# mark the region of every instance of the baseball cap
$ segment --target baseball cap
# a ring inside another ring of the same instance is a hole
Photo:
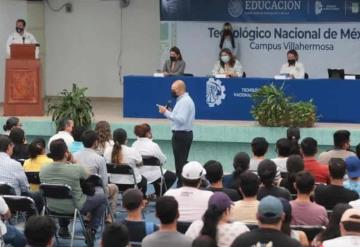
[[[143,200],[144,199],[142,191],[138,189],[132,188],[128,189],[123,193],[123,207],[127,209],[128,210],[133,210],[138,208]]]
[[[258,208],[258,215],[262,217],[262,218],[273,219],[281,217],[281,216],[283,213],[284,212],[282,203],[281,203],[280,199],[277,198],[273,196],[269,195],[261,199]]]
[[[203,176],[206,175],[206,172],[202,165],[199,162],[195,161],[191,161],[184,165],[184,166],[182,170],[182,174],[181,174],[183,178],[191,180],[195,180],[199,179]]]
[[[351,208],[347,210],[346,210],[342,216],[341,218],[341,222],[351,222],[360,223],[360,209]]]
[[[210,197],[208,202],[208,206],[212,206],[213,205],[217,207],[218,209],[223,210],[230,208],[233,203],[229,197],[228,195],[227,195],[223,192],[214,192],[214,194]]]
[[[347,172],[349,177],[351,178],[355,178],[360,177],[360,160],[359,158],[354,156],[351,156],[347,158],[346,157],[345,161]]]

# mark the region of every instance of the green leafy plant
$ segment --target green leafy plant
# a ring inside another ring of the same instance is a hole
[[[252,98],[254,102],[251,112],[255,120],[259,122],[259,124],[263,126],[276,127],[284,126],[285,127],[293,126],[298,127],[312,127],[317,120],[316,112],[316,108],[312,101],[312,100],[305,102],[301,101],[297,102],[293,102],[291,97],[287,96],[284,91],[283,84],[280,88],[273,84],[262,86],[257,92],[252,94]]]
[[[75,84],[73,84],[71,92],[65,89],[59,94],[60,98],[49,102],[47,114],[52,114],[52,121],[55,121],[57,127],[60,120],[64,118],[71,118],[74,122],[75,126],[90,127],[94,114],[92,110],[91,100],[87,97],[85,95],[87,88],[80,88]]]

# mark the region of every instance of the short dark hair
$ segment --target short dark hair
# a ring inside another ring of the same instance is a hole
[[[26,21],[23,19],[19,19],[15,22],[19,22],[23,23],[24,28],[26,25]]]
[[[259,187],[260,181],[258,176],[252,172],[250,171],[246,171],[242,173],[239,178],[239,186],[241,190],[245,197],[252,197],[257,195]]]
[[[26,221],[25,226],[24,233],[26,237],[27,241],[28,244],[35,247],[46,247],[51,240],[55,235],[56,231],[56,225],[53,219],[47,216],[32,216]]]
[[[17,126],[19,124],[20,120],[19,118],[15,117],[11,117],[7,119],[5,124],[3,125],[3,129],[4,131],[8,131],[12,129],[12,128]]]
[[[329,161],[329,171],[331,178],[336,179],[343,179],[346,173],[346,165],[344,160],[340,158],[331,158]]]
[[[223,168],[220,162],[215,160],[209,160],[204,164],[204,168],[206,171],[206,178],[210,183],[214,183],[219,181],[222,180],[223,174]]]
[[[62,119],[58,122],[58,131],[64,131],[69,124],[70,126],[70,122],[73,120],[69,118],[64,118]]]
[[[107,225],[102,235],[102,246],[105,247],[124,247],[128,246],[130,240],[129,235],[129,233],[127,227],[123,224],[116,223],[112,223],[112,224]]]
[[[296,61],[297,61],[299,57],[298,52],[294,49],[292,49],[288,51],[287,54],[287,55],[290,54],[294,55],[296,59]]]
[[[170,224],[174,222],[178,217],[179,216],[178,209],[178,203],[174,197],[170,196],[161,196],[156,202],[156,215],[159,219],[162,225],[163,224]]]
[[[314,156],[317,152],[317,142],[314,138],[308,137],[304,139],[303,139],[301,143],[301,149],[305,157],[306,156]]]
[[[84,146],[84,147],[89,148],[90,148],[95,144],[98,139],[98,135],[95,131],[91,130],[85,130],[81,136],[81,139]]]
[[[38,155],[42,154],[46,146],[45,144],[45,140],[42,138],[35,138],[30,144],[28,149],[29,151],[30,158],[35,159]]]
[[[83,133],[88,129],[82,126],[76,126],[72,131],[72,135],[75,141],[80,142],[82,141],[81,137]]]
[[[277,171],[277,167],[275,163],[272,160],[266,159],[262,161],[261,161],[258,166],[257,172],[260,178],[260,181],[267,187],[271,187],[275,179]]]
[[[350,132],[347,130],[339,130],[335,132],[333,136],[334,146],[338,148],[343,148],[344,144],[349,143],[350,141]]]
[[[0,152],[5,152],[7,151],[10,144],[12,144],[12,142],[10,138],[8,136],[4,135],[0,135]]]
[[[295,177],[296,188],[299,194],[310,194],[314,188],[315,182],[313,175],[306,171],[300,171],[302,172],[298,172]]]
[[[23,144],[25,141],[25,133],[23,129],[19,128],[13,128],[10,133],[9,136],[13,143],[16,144]]]
[[[133,188],[128,188],[123,194],[123,207],[129,211],[132,211],[138,209],[141,205],[143,201],[144,197],[144,196],[141,190]]]
[[[255,156],[264,156],[268,150],[268,148],[269,144],[265,138],[261,137],[257,137],[253,139],[251,143],[252,151]]]
[[[286,165],[288,173],[296,173],[300,171],[304,170],[304,162],[303,158],[299,155],[295,154],[291,155],[290,155],[287,160]]]
[[[55,161],[63,160],[65,156],[66,152],[68,152],[68,149],[66,144],[64,140],[62,139],[55,139],[57,140],[53,140],[50,144],[50,157]]]
[[[181,180],[183,184],[183,186],[193,187],[197,188],[195,187],[198,187],[201,181],[201,178],[193,180],[184,178],[185,177],[181,176]]]
[[[280,138],[276,143],[276,147],[278,155],[284,157],[288,157],[291,153],[291,142],[286,138]]]

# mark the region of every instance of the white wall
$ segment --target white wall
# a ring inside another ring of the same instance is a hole
[[[73,13],[66,13],[65,11],[53,12],[46,6],[45,11],[46,62],[45,80],[46,84],[46,95],[55,95],[65,88],[70,88],[72,83],[78,83],[89,88],[88,95],[94,97],[122,97],[122,87],[119,74],[121,70],[122,75],[131,74],[151,74],[159,67],[160,53],[159,38],[160,40],[159,5],[159,0],[131,0],[131,5],[121,11],[119,0],[70,0],[73,3]],[[51,0],[52,6],[57,7],[69,0]],[[118,58],[122,46],[122,57]],[[121,22],[123,26],[123,32],[121,35]],[[121,63],[122,69],[118,68]]]
[[[4,98],[4,93],[5,71],[6,47],[6,42],[9,34],[15,31],[15,23],[17,19],[21,18],[26,19],[26,2],[17,0],[0,0],[0,58],[0,89],[1,87],[0,94],[0,102],[3,102]]]

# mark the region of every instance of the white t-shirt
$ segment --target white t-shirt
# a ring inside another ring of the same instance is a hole
[[[303,64],[296,62],[294,66],[289,66],[289,64],[287,63],[282,65],[280,72],[280,74],[288,74],[294,76],[295,79],[304,79],[305,74],[305,70]]]
[[[147,138],[138,138],[132,145],[133,148],[137,151],[143,156],[151,156],[155,157],[159,160],[161,164],[164,164],[166,160],[166,157],[161,150],[158,144],[154,143],[151,139]],[[140,173],[146,178],[148,183],[152,183],[159,179],[161,176],[160,168],[155,166],[144,166],[140,167]],[[164,174],[167,170],[163,170]]]
[[[287,166],[286,168],[287,159],[289,158],[285,157],[279,157],[271,159],[277,166],[279,171],[282,172],[287,172]]]
[[[50,149],[50,145],[53,140],[62,139],[64,140],[69,150],[71,145],[74,141],[74,140],[72,136],[69,132],[65,131],[59,131],[59,132],[51,137],[50,138],[48,144],[48,149]]]
[[[360,245],[360,236],[344,236],[329,240],[323,242],[323,247],[337,247],[341,246],[352,247],[359,247]]]
[[[354,208],[360,209],[360,199],[357,199],[357,200],[349,202],[349,205],[353,207]]]
[[[235,239],[236,238],[243,233],[249,231],[248,227],[242,223],[240,222],[232,222],[234,223],[220,224],[217,227],[217,243],[218,247],[226,247],[231,246],[231,245]],[[190,226],[184,235],[188,236],[193,239],[197,238],[199,235],[203,226],[203,221],[201,220],[195,220]]]
[[[11,51],[10,46],[12,44],[24,44],[22,43],[29,44],[36,44],[38,43],[35,38],[32,34],[26,31],[25,30],[23,36],[16,32],[14,32],[11,34],[9,36],[7,41],[6,52],[8,59],[10,56]],[[39,58],[39,49],[37,46],[35,52],[35,57],[38,58]],[[26,39],[23,39],[24,38]]]
[[[132,167],[135,175],[136,181],[136,183],[139,183],[142,179],[139,168],[138,169],[137,165],[142,163],[142,158],[139,152],[138,152],[133,148],[125,146],[127,145],[123,145],[121,146],[123,159],[123,164],[126,164]],[[110,181],[111,183],[120,184],[133,184],[133,177],[129,175],[116,175],[110,174]],[[111,156],[113,148],[113,147],[108,146],[104,151],[104,157],[107,163],[111,163]]]
[[[179,205],[179,210],[180,216],[178,220],[181,221],[193,221],[201,219],[208,206],[208,202],[213,192],[202,190],[197,189],[197,188],[185,186],[177,189],[172,189],[168,190],[165,194],[167,196],[173,196],[177,201]]]
[[[0,215],[2,215],[6,214],[9,209],[4,199],[2,198],[4,197],[0,197]],[[0,236],[2,236],[6,234],[7,230],[6,226],[2,220],[1,219],[0,217]]]

